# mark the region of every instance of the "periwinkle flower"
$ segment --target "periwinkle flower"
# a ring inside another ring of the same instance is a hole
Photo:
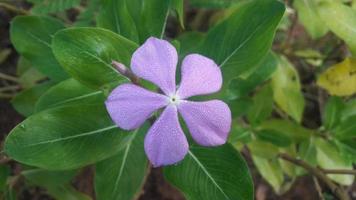
[[[147,155],[154,167],[173,164],[178,162],[184,158],[188,151],[189,147],[186,137],[179,123],[178,112],[182,116],[194,140],[199,144],[203,146],[215,146],[225,144],[231,127],[231,112],[229,108],[223,101],[217,100],[213,100],[201,102],[194,102],[186,99],[193,96],[208,94],[219,91],[222,85],[222,76],[220,68],[210,59],[198,54],[191,54],[186,56],[182,62],[181,75],[181,81],[180,86],[176,87],[175,75],[178,58],[175,48],[167,41],[151,37],[140,47],[134,53],[131,60],[131,69],[133,74],[140,78],[150,81],[159,87],[163,94],[152,92],[134,84],[123,84],[114,89],[109,96],[106,102],[106,106],[109,113],[114,122],[121,128],[127,130],[135,129],[141,126],[153,113],[159,109],[164,108],[163,112],[154,123],[145,137],[144,146]]]

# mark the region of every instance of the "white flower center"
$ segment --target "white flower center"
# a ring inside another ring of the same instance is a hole
[[[174,95],[170,95],[169,98],[168,96],[170,104],[177,106],[180,102],[181,101],[179,97],[179,96],[176,95],[176,94],[172,94]]]

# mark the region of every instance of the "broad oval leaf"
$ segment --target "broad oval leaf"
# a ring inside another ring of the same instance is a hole
[[[164,169],[164,174],[168,181],[181,190],[189,200],[217,200],[215,199],[224,200],[253,200],[253,183],[247,166],[244,160],[238,152],[229,144],[227,144],[222,146],[214,148],[208,148],[196,146],[191,146],[187,155],[182,162],[175,166],[169,166]]]
[[[284,147],[285,147],[289,146],[292,142],[291,138],[287,135],[278,131],[270,129],[265,129],[263,130],[257,131],[256,134],[257,138],[264,141],[269,142],[277,146]]]
[[[48,76],[54,80],[62,80],[68,77],[68,76],[59,64],[52,53],[51,42],[53,36],[57,31],[65,28],[63,24],[59,20],[52,18],[48,17],[32,16],[18,16],[11,22],[10,33],[12,43],[18,52],[32,63],[34,67],[38,67],[39,71]]]
[[[267,159],[263,157],[256,156],[252,156],[252,157],[254,164],[263,178],[270,184],[276,193],[280,193],[280,191],[284,182],[284,175],[280,165],[277,160],[273,159]]]
[[[355,115],[346,119],[339,124],[333,131],[333,132],[337,138],[342,139],[350,139],[350,141],[353,137],[355,140],[356,136],[356,115]]]
[[[326,128],[330,130],[331,129],[338,125],[341,119],[342,111],[343,113],[344,104],[341,98],[332,96],[332,97],[329,98],[325,106],[325,109],[323,115],[323,124],[325,127]]]
[[[23,115],[27,117],[31,115],[35,112],[35,106],[40,97],[54,85],[52,82],[47,82],[40,84],[36,85],[32,88],[26,89],[16,94],[16,95],[11,101],[12,106],[14,107],[16,111]]]
[[[317,7],[318,12],[326,26],[334,33],[345,41],[348,45],[351,51],[355,54],[356,52],[356,12],[352,8],[341,3],[337,1],[321,1]]]
[[[202,54],[214,60],[217,64],[221,66],[223,74],[224,86],[222,87],[227,87],[230,81],[244,73],[249,74],[253,72],[260,61],[264,58],[271,46],[274,36],[276,28],[284,13],[285,9],[283,3],[272,0],[266,0],[262,1],[253,1],[242,5],[232,13],[230,17],[220,23],[209,31],[205,40],[200,50]],[[224,88],[222,92],[226,92]]]
[[[301,86],[298,73],[292,64],[288,61],[286,57],[280,56],[278,60],[279,61],[277,71],[273,74],[272,81],[273,94],[274,100],[279,107],[296,121],[300,123],[301,122],[305,103],[303,95],[301,90]]]
[[[321,37],[327,33],[328,29],[327,27],[320,17],[317,11],[317,7],[316,2],[315,0],[297,0],[293,2],[293,6],[296,8],[300,22],[302,23],[308,32],[311,36],[311,37],[315,39]]]
[[[334,65],[329,68],[318,77],[318,79],[317,84],[321,87],[327,90],[331,95],[344,96],[348,96],[352,95],[356,93],[356,59],[354,58],[346,58],[345,60],[340,63]]]
[[[273,108],[273,92],[271,87],[270,84],[266,84],[253,98],[253,102],[254,101],[253,105],[250,109],[247,116],[249,121],[252,125],[255,125],[260,123],[264,120],[269,117],[272,112]]]
[[[94,90],[87,87],[80,83],[74,79],[68,79],[54,86],[43,94],[38,100],[36,104],[36,112],[37,112],[51,108],[62,106],[68,106],[88,104],[95,104],[104,103],[105,97],[102,91],[98,90]]]
[[[53,50],[56,58],[64,68],[71,76],[87,86],[94,88],[99,88],[105,85],[110,84],[115,85],[126,80],[126,78],[121,75],[111,66],[111,62],[114,60],[129,66],[131,55],[137,47],[137,45],[129,40],[108,30],[97,28],[70,28],[57,32],[54,37],[53,42]]]
[[[127,200],[136,199],[141,187],[143,186],[143,182],[147,174],[148,163],[144,149],[144,137],[148,127],[146,123],[146,126],[133,132],[127,145],[117,154],[108,159],[97,164],[95,172],[95,189],[97,200]]]
[[[61,107],[47,110],[31,116],[14,128],[7,137],[5,143],[5,153],[15,160],[25,164],[51,170],[60,170],[77,168],[103,160],[115,154],[126,145],[129,134],[119,129],[113,124],[104,107],[101,103],[100,105],[88,105]]]

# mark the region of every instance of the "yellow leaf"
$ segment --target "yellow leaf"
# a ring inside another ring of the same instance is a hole
[[[321,74],[318,79],[317,84],[321,87],[327,90],[331,95],[344,96],[348,96],[352,95],[356,93],[356,59],[354,58],[347,58],[342,62],[337,64],[331,67]]]

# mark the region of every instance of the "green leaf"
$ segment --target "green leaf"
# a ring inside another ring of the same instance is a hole
[[[253,105],[249,110],[247,117],[249,121],[252,125],[255,125],[260,123],[271,115],[273,108],[273,92],[271,87],[270,84],[267,84],[253,97],[253,101],[254,101]]]
[[[278,155],[279,151],[278,147],[268,142],[266,142],[259,140],[255,140],[246,145],[254,156],[258,156],[264,158],[270,158],[270,159],[274,158]]]
[[[220,8],[226,8],[230,6],[235,3],[241,2],[244,0],[190,0],[190,3],[192,7],[205,8],[215,8],[213,9]]]
[[[351,51],[355,54],[356,52],[356,12],[350,7],[336,1],[322,1],[318,6],[318,12],[321,18],[325,24],[330,30],[347,43]]]
[[[29,2],[32,2],[36,4],[32,7],[31,12],[34,14],[42,14],[53,13],[66,10],[70,8],[74,7],[80,4],[81,0],[29,0]]]
[[[327,102],[325,106],[325,109],[323,115],[323,123],[325,127],[326,128],[330,130],[331,129],[338,125],[341,119],[341,115],[344,107],[344,104],[341,98],[337,97],[330,97]]]
[[[293,65],[288,61],[286,57],[280,55],[279,62],[277,70],[274,74],[272,78],[272,86],[274,94],[274,100],[279,107],[296,121],[300,124],[302,117],[305,103],[303,95],[301,91],[301,86],[298,74]]]
[[[344,157],[343,158],[337,148],[332,143],[324,141],[325,140],[319,139],[317,141],[316,139],[317,155],[317,161],[319,166],[325,169],[347,169],[351,170],[353,169],[352,164],[349,160],[348,162]],[[340,184],[345,185],[350,185],[352,184],[354,180],[354,176],[352,175],[338,175],[332,174],[327,176],[330,177],[330,178]]]
[[[231,110],[232,114],[232,116],[234,119],[242,116],[248,113],[248,112],[253,105],[253,101],[249,98],[245,97],[246,98],[241,98],[235,99],[228,101],[228,104]]]
[[[151,36],[155,37],[162,38],[165,30],[166,22],[170,9],[170,1],[154,0],[132,0],[103,0],[103,7],[102,7],[98,17],[98,26],[106,28],[111,30],[115,32],[136,42],[143,43],[147,38]]]
[[[328,28],[322,20],[319,15],[317,11],[317,2],[314,0],[297,0],[295,1],[294,1],[293,5],[296,9],[298,13],[299,20],[303,25],[314,40],[315,39],[323,36],[327,33],[328,29]]]
[[[197,52],[199,47],[203,41],[204,39],[204,34],[199,32],[184,32],[184,33],[177,38],[177,39],[180,43],[180,50],[179,55],[181,60],[182,59],[187,55],[191,53]]]
[[[97,28],[72,28],[60,31],[55,34],[53,41],[53,50],[56,57],[64,68],[71,76],[87,86],[94,88],[99,88],[105,85],[110,84],[116,85],[121,82],[128,80],[121,75],[111,66],[111,62],[114,60],[129,66],[131,55],[137,47],[136,44],[108,30]]]
[[[7,180],[10,175],[11,170],[9,166],[5,165],[0,165],[0,193],[2,193],[6,190]],[[1,198],[1,194],[0,196]]]
[[[257,138],[264,141],[269,142],[277,146],[282,147],[286,147],[290,145],[291,145],[292,142],[290,137],[287,135],[278,131],[269,129],[264,129],[266,130],[257,131],[256,134]]]
[[[99,12],[97,18],[97,26],[108,29],[125,37],[133,41],[138,42],[139,38],[138,32],[136,28],[136,25],[127,8],[127,0],[102,0],[102,7]]]
[[[241,77],[236,78],[232,80],[229,86],[229,93],[230,98],[239,98],[245,96],[246,96],[251,92],[259,85],[270,78],[277,68],[277,61],[274,54],[270,53],[269,53],[258,66],[256,70],[252,74],[245,78]]]
[[[74,26],[81,27],[87,27],[94,26],[95,24],[96,13],[98,10],[100,6],[101,2],[100,0],[91,0],[86,3],[88,3],[85,9],[76,17],[76,21],[74,22]]]
[[[127,200],[136,199],[141,188],[147,172],[148,166],[148,162],[144,150],[144,141],[145,133],[141,132],[132,133],[130,140],[125,148],[123,149],[117,154],[106,160],[101,162],[96,165],[95,178],[95,186],[96,196],[98,200]]]
[[[50,171],[42,169],[31,169],[23,171],[21,173],[27,180],[33,184],[43,187],[53,187],[62,185],[70,182],[74,177],[77,173],[77,171],[76,170],[64,171]]]
[[[36,112],[42,111],[51,108],[62,106],[68,106],[88,104],[97,104],[101,103],[103,104],[105,100],[105,96],[104,96],[102,91],[95,90],[88,88],[77,81],[73,79],[69,79],[54,86],[43,94],[38,100],[36,104]]]
[[[344,120],[351,116],[356,115],[356,99],[349,99],[351,100],[347,101],[344,107],[342,114],[342,120]]]
[[[217,200],[230,199],[253,200],[253,184],[247,165],[239,153],[231,145],[227,144],[222,146],[214,148],[207,148],[195,146],[191,146],[187,155],[183,161],[177,165],[164,168],[164,174],[168,181],[178,188],[184,193],[186,198],[190,200]]]
[[[70,182],[76,174],[78,172],[74,170],[68,171],[50,171],[42,169],[29,169],[31,170],[26,170],[21,173],[29,182],[33,184],[47,189],[48,193],[52,196],[59,200],[91,200],[88,196],[75,190],[71,185],[70,187]]]
[[[176,11],[181,27],[184,28],[184,0],[171,0],[171,8]]]
[[[282,17],[285,10],[283,3],[272,0],[268,0],[264,1],[253,1],[242,5],[232,13],[230,17],[220,23],[209,31],[201,48],[201,54],[213,59],[222,69],[224,83],[222,92],[227,92],[226,90],[231,80],[243,74],[248,75],[254,71],[267,53],[271,46],[277,26]]]
[[[309,139],[309,137],[313,135],[313,130],[307,129],[302,126],[291,121],[279,119],[273,119],[262,122],[260,125],[260,129],[263,130],[269,129],[270,130],[274,130],[284,134],[292,139],[292,140],[297,142],[302,141]]]
[[[5,144],[5,153],[19,162],[29,165],[51,170],[57,170],[74,169],[103,160],[115,154],[120,150],[125,147],[129,137],[128,133],[119,129],[112,122],[103,104],[98,105],[86,105],[62,107],[47,110],[34,115],[28,118],[13,129],[6,139]]]
[[[355,115],[353,116],[352,116],[343,121],[333,130],[332,131],[338,139],[347,139],[356,138],[356,115]]]
[[[51,43],[52,38],[55,33],[59,30],[64,29],[64,25],[56,19],[47,17],[31,16],[17,16],[11,23],[10,31],[10,35],[12,43],[18,52],[32,63],[34,67],[38,68],[39,71],[48,76],[52,79],[56,81],[66,79],[67,75],[58,63],[54,56],[52,52]]]
[[[54,85],[50,82],[46,82],[35,86],[31,88],[22,91],[15,96],[11,101],[12,104],[16,111],[26,117],[32,115],[35,111],[35,105],[38,100],[40,97],[42,95]]]
[[[277,160],[270,160],[262,157],[256,156],[252,156],[253,161],[255,165],[259,172],[262,176],[273,188],[275,192],[279,193],[283,184],[284,180],[284,175],[280,165]]]

